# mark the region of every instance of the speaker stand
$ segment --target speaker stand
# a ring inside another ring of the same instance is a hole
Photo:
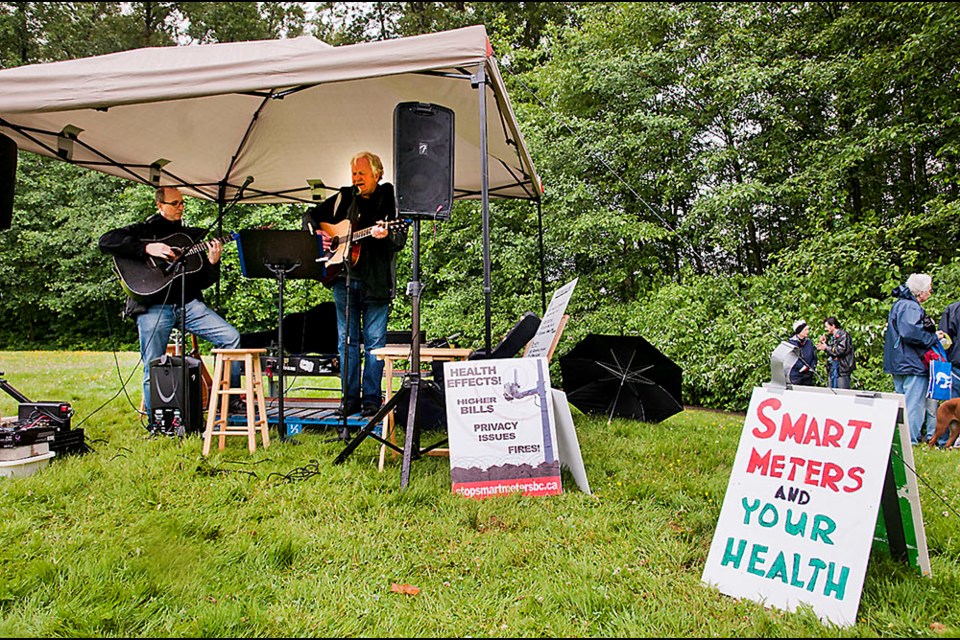
[[[421,391],[430,394],[439,405],[443,406],[444,400],[434,385],[423,384],[420,371],[420,296],[421,292],[419,256],[419,219],[413,218],[413,279],[408,285],[407,291],[411,296],[411,359],[410,372],[405,378],[402,388],[390,398],[340,453],[335,460],[334,464],[341,464],[366,438],[370,437],[397,452],[402,454],[401,489],[405,489],[408,484],[412,462],[428,452],[446,443],[446,438],[426,448],[420,448],[420,430],[418,422],[419,401]],[[374,429],[391,413],[399,402],[409,397],[409,404],[404,443],[402,449],[384,438],[373,433]]]

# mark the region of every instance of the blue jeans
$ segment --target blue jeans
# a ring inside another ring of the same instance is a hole
[[[831,388],[847,389],[847,390],[851,389],[851,374],[839,374],[839,360],[833,360],[828,362],[829,376],[829,384]]]
[[[333,291],[336,307],[342,395],[345,404],[358,404],[361,400],[361,388],[363,404],[371,404],[379,407],[382,403],[382,380],[384,363],[372,354],[372,350],[385,346],[389,308],[389,302],[370,302],[365,300],[363,283],[356,279],[351,279],[349,306],[349,350],[347,343],[347,288],[345,278],[334,281]],[[360,367],[360,334],[362,330],[364,354],[362,371]]]
[[[932,437],[936,427],[936,421],[935,408],[931,408],[927,400],[926,395],[928,380],[926,376],[907,375],[893,375],[893,379],[895,391],[905,396],[906,413],[912,445],[923,442],[922,438],[925,432]],[[946,436],[941,441],[945,442]]]
[[[141,360],[143,364],[143,401],[149,417],[150,415],[150,363],[165,354],[172,329],[179,326],[181,305],[177,304],[153,305],[147,311],[136,318],[139,333]],[[240,343],[240,334],[236,329],[201,301],[194,300],[186,303],[186,314],[185,327],[186,331],[211,342],[218,348],[237,348]],[[231,386],[240,387],[242,364],[236,361],[231,367]]]

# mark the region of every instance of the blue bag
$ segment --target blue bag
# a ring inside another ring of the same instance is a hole
[[[952,394],[952,364],[947,360],[946,355],[939,341],[935,347],[936,352],[944,359],[940,360],[931,360],[929,364],[929,371],[927,397],[942,401],[950,399]]]

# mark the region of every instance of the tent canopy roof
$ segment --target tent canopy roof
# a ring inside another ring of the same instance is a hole
[[[334,48],[309,36],[292,39],[139,49],[95,57],[0,70],[0,132],[15,140],[19,148],[143,183],[180,186],[185,193],[212,201],[279,202],[310,202],[327,197],[340,185],[350,184],[350,158],[359,151],[371,151],[383,159],[385,180],[395,182],[393,118],[397,103],[422,102],[445,106],[454,112],[454,198],[480,198],[482,190],[481,140],[486,132],[489,197],[539,199],[541,187],[514,114],[484,27],[474,26],[452,31]],[[481,103],[476,80],[484,81],[486,125],[481,127]]]

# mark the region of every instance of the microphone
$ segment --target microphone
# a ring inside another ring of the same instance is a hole
[[[360,196],[361,194],[361,190],[359,186],[358,185],[354,185],[353,187],[353,191],[355,196]]]
[[[254,181],[254,176],[248,175],[238,191],[238,194],[242,194],[245,189]]]

